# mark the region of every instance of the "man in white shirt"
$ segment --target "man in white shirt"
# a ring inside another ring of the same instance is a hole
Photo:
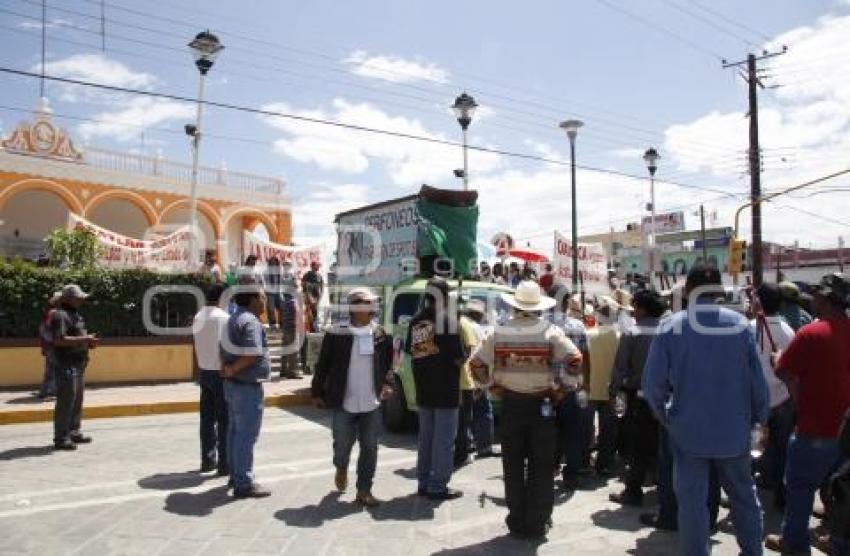
[[[332,328],[325,333],[311,388],[314,406],[332,408],[333,462],[336,469],[335,486],[341,492],[346,490],[348,483],[347,474],[351,452],[356,439],[360,449],[357,467],[357,488],[356,503],[373,508],[381,503],[371,493],[377,463],[378,439],[381,427],[380,401],[391,394],[393,350],[392,338],[378,325],[372,322],[376,311],[374,295],[367,288],[354,288],[347,297],[351,325]]]
[[[775,284],[764,283],[755,291],[764,316],[751,320],[750,326],[756,336],[756,345],[762,369],[769,388],[770,396],[770,408],[767,443],[762,457],[758,463],[766,487],[773,490],[775,506],[784,509],[785,501],[783,482],[788,441],[796,421],[795,409],[786,384],[776,376],[774,368],[770,361],[772,353],[785,350],[796,333],[780,314],[783,299],[781,289]]]
[[[221,339],[229,317],[228,313],[219,307],[219,302],[225,288],[221,284],[212,284],[206,294],[206,305],[195,316],[193,322],[193,332],[195,352],[199,368],[200,407],[201,472],[209,472],[217,469],[219,477],[229,475],[227,452],[228,411],[224,395],[223,383],[220,373],[222,366],[220,354]]]

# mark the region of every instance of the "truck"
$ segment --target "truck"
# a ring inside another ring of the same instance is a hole
[[[393,338],[395,359],[393,395],[382,403],[383,421],[388,430],[398,432],[413,430],[416,422],[416,395],[410,359],[404,350],[408,322],[418,309],[426,289],[427,279],[434,274],[444,275],[459,295],[450,299],[454,309],[459,309],[465,301],[474,298],[481,300],[494,311],[502,310],[500,293],[510,291],[506,286],[472,280],[477,267],[476,255],[478,210],[477,193],[445,190],[423,186],[419,193],[366,206],[337,214],[335,220],[338,238],[334,276],[328,280],[332,307],[344,300],[346,292],[356,286],[369,287],[378,296],[378,321]],[[321,333],[310,339],[310,353],[317,354]],[[346,315],[336,313],[331,320],[344,320]]]

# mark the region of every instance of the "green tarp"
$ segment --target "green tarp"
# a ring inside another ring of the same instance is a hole
[[[477,266],[476,256],[477,224],[479,212],[478,205],[460,207],[434,203],[421,198],[416,202],[419,219],[417,246],[419,258],[432,257],[450,258],[453,262],[455,271],[460,276],[467,277],[473,274]]]

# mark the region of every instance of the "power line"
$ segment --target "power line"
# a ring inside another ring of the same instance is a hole
[[[764,33],[751,27],[736,21],[715,10],[712,9],[696,0],[691,0],[691,4],[706,13],[709,13],[731,25],[738,27],[743,30],[757,35],[766,41],[771,41],[773,38]]]
[[[460,143],[439,138],[364,126],[326,119],[216,101],[204,100],[203,104],[210,107],[279,118],[399,138],[433,144],[438,144],[457,148],[462,147]],[[56,82],[154,98],[161,98],[185,103],[198,104],[197,99],[180,95],[129,88],[49,75],[45,75],[45,79]],[[475,145],[467,145],[470,150],[562,166],[569,166],[570,162],[546,157]],[[584,165],[576,165],[576,167],[586,171],[635,179],[641,181],[647,181],[649,177],[613,170]],[[724,190],[677,182],[656,180],[656,183],[665,184],[683,188],[717,192],[735,198],[734,194]],[[35,78],[39,78],[38,74],[28,71],[5,67],[0,67],[0,73]]]
[[[747,38],[723,26],[716,23],[709,18],[694,12],[674,0],[662,0],[663,2],[684,14],[696,19],[713,28],[725,34],[743,42],[748,45],[757,49],[761,47]]]

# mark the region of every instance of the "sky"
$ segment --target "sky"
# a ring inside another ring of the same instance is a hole
[[[186,44],[198,31],[210,28],[226,46],[208,76],[207,99],[455,142],[461,133],[449,105],[465,90],[480,104],[469,130],[470,145],[563,162],[557,163],[473,150],[469,160],[470,187],[480,192],[479,239],[508,231],[522,244],[551,252],[554,230],[570,230],[569,143],[558,122],[574,117],[584,122],[576,143],[579,234],[619,230],[644,215],[650,192],[647,176],[642,154],[650,146],[660,151],[655,198],[657,211],[683,210],[690,229],[700,224],[694,213],[703,202],[711,225],[731,226],[734,213],[750,193],[747,169],[747,87],[736,69],[723,69],[721,60],[740,61],[749,53],[789,51],[761,62],[760,118],[764,191],[771,192],[850,167],[850,0],[614,0],[448,1],[443,0],[281,1],[105,1],[105,37],[101,32],[101,0],[48,0],[47,74],[130,88],[195,97],[199,78]],[[463,187],[451,171],[462,166],[461,148],[211,107],[205,113],[202,164],[285,178],[293,212],[296,244],[333,243],[333,214],[359,206],[416,192],[423,183],[449,188]],[[79,144],[152,154],[189,162],[192,153],[181,128],[195,117],[193,104],[47,82],[47,95],[59,120]],[[762,211],[766,240],[826,248],[850,233],[850,178],[844,176],[768,203]],[[34,0],[0,0],[0,66],[39,71],[41,2]],[[38,99],[39,82],[31,78],[0,74],[2,132],[9,133]],[[749,219],[744,217],[740,234],[749,237]]]

